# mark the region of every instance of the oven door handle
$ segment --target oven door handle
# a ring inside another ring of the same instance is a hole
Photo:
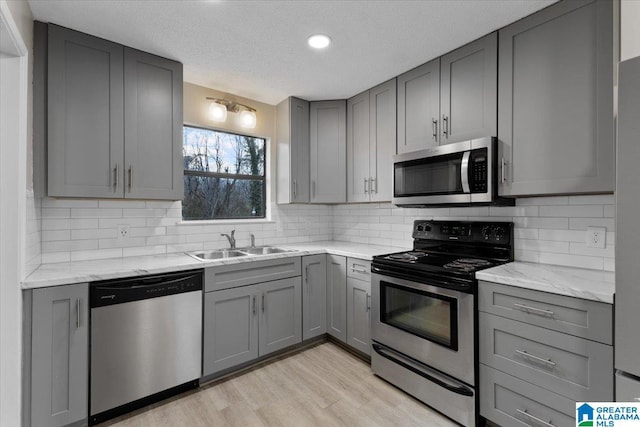
[[[471,193],[469,182],[469,167],[470,153],[469,151],[465,151],[462,158],[460,173],[461,171],[461,182],[463,190],[463,193]]]
[[[416,362],[408,363],[395,356],[393,352],[374,342],[372,345],[373,350],[381,356],[438,385],[454,393],[466,396],[473,396],[474,394],[473,390],[462,384],[446,377],[442,374],[434,372],[428,372],[426,366],[421,366]]]

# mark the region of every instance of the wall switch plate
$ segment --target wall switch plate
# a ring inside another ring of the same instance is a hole
[[[127,238],[129,231],[129,225],[127,224],[119,224],[117,227],[117,239],[120,240]]]
[[[587,247],[596,248],[605,248],[606,242],[606,228],[602,227],[587,227],[586,242]]]

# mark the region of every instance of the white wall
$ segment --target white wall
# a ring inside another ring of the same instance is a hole
[[[622,0],[620,6],[621,20],[620,24],[621,26],[621,61],[635,57],[640,55],[640,0]]]

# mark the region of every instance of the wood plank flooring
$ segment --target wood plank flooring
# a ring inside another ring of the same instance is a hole
[[[102,425],[123,427],[178,426],[202,427],[217,426],[367,426],[417,426],[444,427],[457,426],[453,422],[382,380],[374,376],[367,364],[353,355],[331,342],[325,342],[316,346],[277,360],[225,380],[111,421]]]

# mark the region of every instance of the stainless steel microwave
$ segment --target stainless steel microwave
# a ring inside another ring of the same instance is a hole
[[[392,203],[396,205],[410,207],[442,205],[515,205],[515,199],[498,198],[498,142],[496,137],[488,137],[450,144],[409,153],[405,153],[394,156],[393,191]]]

